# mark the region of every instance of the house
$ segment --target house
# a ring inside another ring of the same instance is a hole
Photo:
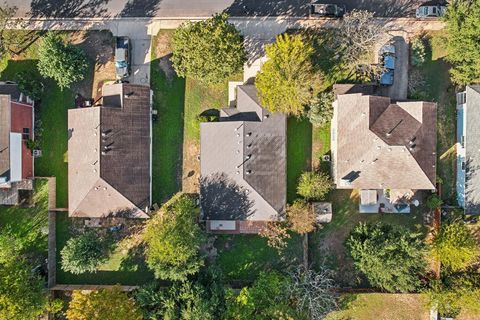
[[[223,233],[258,233],[270,221],[280,220],[286,205],[286,115],[278,113],[271,113],[260,106],[255,86],[251,85],[239,85],[237,89],[237,102],[236,107],[221,109],[219,122],[200,123],[200,134],[201,152],[200,157],[201,175],[200,184],[201,216],[206,222],[208,231]]]
[[[151,205],[151,159],[152,155],[151,92],[148,86],[118,83],[102,86],[102,105],[83,108],[69,109],[68,114],[68,163],[69,217],[81,217],[100,218],[112,216],[118,216],[136,218],[147,218],[149,209]]]
[[[17,205],[21,203],[23,192],[28,193],[33,192],[34,162],[32,151],[27,147],[27,142],[34,139],[34,111],[33,102],[25,95],[20,92],[17,84],[4,82],[0,84],[0,205]]]
[[[414,101],[392,102],[390,97],[356,94],[339,94],[333,105],[334,109],[331,132],[333,179],[338,189],[360,189],[360,212],[409,212],[410,208],[409,204],[413,202],[413,196],[417,190],[434,190],[436,186],[436,104],[431,102]]]
[[[480,165],[480,85],[467,86],[465,91],[457,94],[457,142],[456,146],[457,150],[457,182],[456,186],[458,203],[460,207],[464,208],[466,214],[480,214],[480,174],[476,171]]]

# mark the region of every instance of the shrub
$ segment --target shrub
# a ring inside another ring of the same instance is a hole
[[[315,230],[316,222],[316,218],[310,205],[306,202],[301,200],[297,200],[291,205],[287,206],[287,219],[290,225],[291,230],[300,234],[303,234],[311,232]]]
[[[79,274],[87,272],[95,272],[99,264],[103,261],[105,252],[105,245],[102,239],[93,231],[88,231],[79,236],[69,239],[64,247],[61,251],[61,266],[62,270],[75,274]]]
[[[427,200],[426,204],[429,209],[434,210],[440,208],[443,203],[443,202],[439,196],[435,194],[431,194],[427,199]]]
[[[65,88],[70,87],[73,83],[84,79],[84,76],[87,71],[88,65],[86,56],[82,50],[74,45],[65,43],[59,35],[53,32],[49,32],[43,40],[39,48],[38,54],[39,54],[38,70],[42,76],[54,79],[62,90]]]
[[[426,57],[426,50],[425,45],[423,39],[419,37],[416,37],[411,40],[411,62],[413,66],[418,66],[422,65],[425,61]]]
[[[41,79],[36,75],[38,74],[30,70],[28,71],[24,71],[20,72],[16,75],[15,80],[17,83],[20,91],[31,98],[32,100],[37,101],[41,99],[43,92],[44,86]]]
[[[310,108],[307,114],[310,121],[314,126],[320,127],[326,124],[330,123],[333,115],[333,108],[332,104],[334,100],[334,96],[333,92],[321,92],[313,99],[310,105]]]
[[[243,65],[246,61],[246,53],[243,46],[243,39],[240,33],[235,27],[227,21],[228,14],[218,14],[207,20],[196,22],[188,22],[184,24],[175,31],[172,42],[173,46],[173,55],[171,60],[178,75],[182,77],[190,77],[201,81],[205,83],[221,83],[236,73],[242,70]]]
[[[332,186],[331,180],[327,175],[323,173],[311,172],[304,172],[300,177],[298,182],[297,191],[298,194],[308,200],[322,200],[327,193],[331,190]]]

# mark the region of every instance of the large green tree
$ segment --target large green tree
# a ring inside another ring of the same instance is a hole
[[[61,266],[62,270],[75,274],[79,274],[87,272],[95,272],[98,266],[103,260],[105,257],[105,245],[103,240],[93,231],[88,231],[79,236],[69,239],[61,251]]]
[[[42,76],[51,78],[55,80],[61,89],[70,87],[73,83],[84,79],[85,73],[87,72],[88,64],[85,53],[79,48],[69,43],[65,43],[58,33],[49,32],[44,38],[39,48],[38,53],[39,56],[38,69]]]
[[[458,0],[450,2],[446,12],[445,19],[447,26],[446,30],[447,38],[447,52],[448,50],[447,60],[451,62],[453,66],[450,70],[452,79],[456,84],[464,85],[473,82],[480,81],[480,0]]]
[[[219,83],[224,81],[236,73],[242,70],[243,65],[246,61],[246,53],[243,46],[243,39],[240,33],[235,27],[227,21],[228,15],[224,14],[217,14],[211,18],[203,21],[195,22],[188,22],[179,27],[175,32],[173,38],[173,54],[171,60],[178,75],[182,77],[190,77],[206,83]]]
[[[469,228],[463,222],[454,222],[450,224],[443,224],[440,230],[435,237],[432,244],[432,252],[435,258],[439,260],[443,266],[455,271],[468,267],[471,264],[478,258],[480,252],[477,242]]]
[[[121,320],[142,320],[143,318],[140,310],[133,299],[129,297],[127,293],[121,291],[118,286],[111,289],[103,289],[88,293],[84,293],[80,291],[73,291],[72,296],[66,315],[68,320],[108,320],[112,319]]]
[[[297,192],[298,194],[308,200],[322,200],[332,188],[332,183],[329,177],[325,174],[321,172],[303,172],[298,181]]]
[[[277,37],[276,42],[265,47],[266,55],[268,59],[261,67],[260,71],[257,75],[255,83],[262,106],[272,112],[282,112],[291,115],[299,116],[303,114],[306,106],[312,98],[312,94],[313,88],[316,88],[316,78],[312,68],[311,59],[313,52],[313,48],[309,42],[303,40],[301,35],[293,35],[283,34]]]
[[[363,273],[372,285],[390,292],[412,292],[420,287],[420,277],[425,270],[426,264],[425,258],[426,246],[420,233],[413,232],[403,227],[386,224],[380,224],[360,223],[353,230],[347,239],[346,246],[350,255],[353,259],[355,267]]]
[[[203,260],[199,255],[199,249],[204,241],[205,237],[196,220],[199,213],[196,207],[194,199],[188,195],[182,194],[178,194],[160,209],[160,211],[147,222],[144,234],[144,238],[146,245],[146,260],[148,265],[154,272],[157,278],[172,280],[186,280],[187,276],[197,273],[203,264]]]

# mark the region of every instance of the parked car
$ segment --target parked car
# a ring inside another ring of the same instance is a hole
[[[130,75],[131,65],[131,48],[130,39],[127,37],[117,37],[115,47],[115,59],[116,75],[117,79],[122,79],[126,78]]]
[[[380,49],[379,54],[379,63],[382,68],[382,72],[379,81],[381,85],[388,86],[393,85],[394,80],[395,58],[395,46],[391,44],[386,44]]]
[[[343,17],[346,11],[346,9],[345,5],[329,4],[314,3],[312,4],[311,5],[311,15],[322,17],[329,17],[338,18]]]
[[[416,11],[416,17],[419,18],[437,18],[441,17],[445,14],[446,8],[446,6],[440,5],[423,5],[419,7],[418,7]]]

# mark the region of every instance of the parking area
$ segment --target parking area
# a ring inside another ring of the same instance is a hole
[[[383,95],[388,96],[395,100],[403,100],[407,99],[408,89],[408,79],[409,57],[409,45],[407,42],[406,35],[402,34],[391,34],[375,46],[375,61],[379,61],[379,51],[381,47],[387,43],[393,44],[395,48],[395,65],[393,86],[385,86],[380,88],[380,94]]]

